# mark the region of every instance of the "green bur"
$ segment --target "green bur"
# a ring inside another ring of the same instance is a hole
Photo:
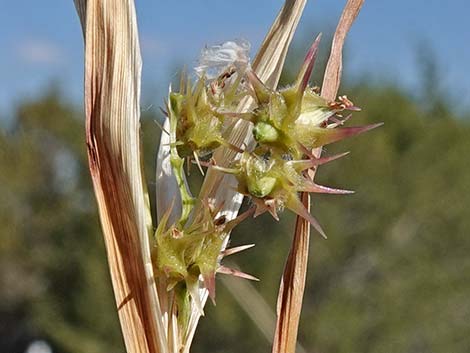
[[[219,78],[213,81],[207,81],[205,76],[200,77],[193,88],[190,81],[183,74],[180,85],[180,92],[170,92],[169,99],[169,117],[175,121],[174,129],[178,153],[181,158],[210,154],[221,145],[231,147],[226,141],[223,135],[225,116],[219,110],[234,109],[246,92],[239,92],[240,82],[242,77],[242,73],[235,71],[223,72]],[[231,75],[236,75],[235,79],[230,80]]]
[[[328,120],[344,109],[357,109],[341,102],[329,103],[308,87],[300,94],[297,85],[281,91],[274,91],[267,89],[254,75],[249,74],[258,102],[258,108],[244,118],[253,123],[253,136],[262,150],[282,154],[288,154],[295,158],[300,158],[304,155],[306,150],[310,150],[368,130],[376,126],[371,126],[334,129],[337,124],[328,124]],[[338,116],[338,121],[342,120]]]
[[[157,274],[165,276],[167,283],[167,290],[174,290],[178,301],[178,310],[183,313],[180,317],[184,321],[190,308],[188,298],[192,297],[196,302],[197,307],[202,311],[202,306],[199,301],[199,296],[197,292],[199,288],[199,276],[203,277],[205,286],[215,283],[212,279],[215,275],[218,266],[218,262],[223,243],[228,235],[228,230],[225,225],[218,226],[207,208],[203,208],[204,214],[191,222],[188,226],[181,230],[176,226],[167,226],[170,211],[166,213],[162,219],[155,233],[156,243],[153,253],[154,264]],[[207,288],[214,294],[215,288]]]
[[[359,110],[344,96],[339,98],[339,102],[330,102],[319,95],[314,89],[309,87],[308,83],[317,55],[320,36],[318,36],[308,52],[295,83],[291,86],[280,90],[273,90],[269,88],[250,69],[246,73],[247,79],[251,86],[253,94],[257,104],[257,108],[240,116],[253,123],[253,137],[258,143],[258,152],[276,154],[286,154],[295,159],[300,159],[308,151],[328,144],[366,131],[378,126],[380,124],[358,127],[336,128],[344,122],[339,113],[345,110]]]
[[[320,165],[334,160],[346,155],[346,153],[328,157],[294,160],[289,160],[275,154],[261,156],[255,153],[244,152],[241,157],[232,168],[227,168],[216,166],[214,168],[223,172],[231,174],[237,179],[238,185],[237,191],[246,196],[250,196],[255,206],[255,216],[267,211],[278,221],[277,212],[284,208],[288,208],[308,221],[322,236],[326,235],[316,220],[303,205],[299,198],[298,192],[314,192],[319,193],[342,194],[352,193],[352,191],[332,188],[319,185],[315,183],[307,176],[306,171]]]
[[[199,157],[212,153],[215,149],[222,145],[233,148],[224,138],[222,133],[224,120],[224,116],[216,111],[219,106],[228,107],[232,104],[236,104],[240,98],[236,93],[242,76],[238,75],[236,80],[230,85],[226,83],[224,78],[220,78],[215,82],[226,90],[218,90],[216,84],[207,82],[204,76],[199,79],[193,89],[190,79],[186,80],[183,74],[180,86],[180,92],[170,92],[167,105],[167,112],[170,123],[170,161],[179,189],[182,202],[181,216],[178,225],[181,229],[186,224],[194,205],[195,201],[185,181],[184,168],[185,158],[194,157],[200,168]]]
[[[213,150],[218,147],[223,143],[222,132],[222,120],[216,116],[207,103],[203,89],[197,96],[189,95],[184,95],[172,92],[169,98],[172,109],[171,114],[176,123],[175,129],[178,153],[181,157],[193,156],[193,153],[202,154]]]
[[[191,299],[202,314],[203,307],[199,296],[200,278],[204,279],[202,285],[207,289],[212,300],[215,301],[215,275],[220,266],[221,252],[228,236],[234,227],[247,217],[252,212],[245,212],[232,221],[226,222],[224,216],[216,218],[216,211],[208,204],[198,208],[202,211],[197,215],[183,228],[177,225],[168,226],[168,221],[171,211],[167,211],[162,218],[155,233],[156,242],[152,256],[157,275],[166,278],[167,290],[174,290],[177,302],[182,328],[189,316]]]

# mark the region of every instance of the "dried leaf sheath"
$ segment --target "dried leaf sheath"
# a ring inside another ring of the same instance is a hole
[[[310,226],[304,218],[297,216],[295,230],[291,250],[284,271],[278,296],[277,308],[278,316],[272,350],[273,353],[291,353],[295,352],[298,328],[304,292],[309,250]],[[342,50],[346,36],[361,8],[364,0],[348,0],[336,29],[330,55],[325,72],[322,89],[322,97],[332,101],[336,98],[340,83],[342,66]],[[302,203],[310,212],[310,195],[302,192]],[[318,158],[321,154],[321,147],[313,152]],[[313,181],[314,172],[309,174]]]
[[[149,233],[152,227],[148,204],[148,198],[141,172],[139,132],[139,111],[141,62],[134,5],[132,0],[75,0],[76,6],[84,29],[85,41],[85,90],[86,136],[90,170],[97,199],[113,286],[126,348],[129,353],[156,353],[165,351],[161,329],[157,329],[159,311],[156,293],[152,282],[153,274],[150,262]]]
[[[329,59],[325,71],[321,94],[325,98],[329,100],[335,100],[340,85],[342,69],[342,52],[347,33],[348,33],[364,2],[364,0],[348,0],[342,14],[334,35]]]
[[[302,302],[305,285],[308,261],[310,224],[303,218],[298,215],[292,245],[284,271],[280,286],[277,307],[277,312],[278,316],[272,351],[277,353],[294,352],[296,348],[298,327],[302,306]],[[302,193],[302,202],[307,209],[310,209],[310,198],[308,193]]]

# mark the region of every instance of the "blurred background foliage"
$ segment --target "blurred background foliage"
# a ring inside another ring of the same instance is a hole
[[[327,154],[350,150],[349,156],[320,168],[317,178],[320,183],[357,190],[353,196],[314,195],[313,211],[330,237],[327,241],[313,234],[309,270],[299,337],[305,351],[312,353],[470,352],[470,294],[470,215],[467,208],[470,204],[470,164],[465,161],[470,150],[470,120],[436,84],[438,77],[430,59],[422,59],[423,84],[419,92],[410,93],[388,82],[348,81],[341,89],[364,111],[354,114],[351,125],[384,121],[382,128],[326,149]],[[35,98],[26,98],[18,103],[12,117],[0,121],[0,299],[0,352],[24,353],[32,341],[45,340],[56,353],[93,353],[124,352],[107,267],[95,202],[87,166],[82,110],[60,95],[60,87],[53,85]],[[254,285],[270,307],[274,309],[280,277],[290,244],[294,217],[285,211],[279,224],[266,215],[243,223],[233,234],[232,245],[256,242],[258,246],[234,258],[244,270],[263,279]],[[269,352],[271,346],[233,298],[239,293],[231,293],[218,281],[217,306],[208,304],[193,346],[193,352]],[[142,111],[142,130],[147,178],[152,197],[154,193],[154,160],[160,132],[155,121],[161,118],[152,107]],[[283,83],[291,82],[302,56],[294,51],[283,77]],[[192,183],[200,182],[200,177],[194,168]],[[319,83],[319,68],[313,81]]]

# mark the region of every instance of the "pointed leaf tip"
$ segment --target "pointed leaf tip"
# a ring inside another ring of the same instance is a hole
[[[312,72],[316,59],[318,51],[319,44],[322,36],[321,32],[317,37],[308,51],[301,69],[298,75],[297,82],[298,94],[302,95],[306,88]]]

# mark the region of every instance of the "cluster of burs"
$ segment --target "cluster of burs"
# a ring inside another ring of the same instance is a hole
[[[169,290],[176,288],[183,308],[190,298],[200,298],[193,292],[199,290],[201,276],[203,286],[208,289],[211,299],[215,296],[215,272],[222,272],[248,276],[240,272],[226,268],[220,264],[220,259],[231,250],[221,251],[232,228],[249,215],[258,215],[267,211],[277,220],[280,210],[288,208],[308,221],[321,235],[325,234],[316,220],[303,205],[299,197],[299,192],[346,193],[351,191],[330,188],[316,184],[312,178],[313,172],[317,166],[341,157],[346,154],[319,157],[318,152],[320,147],[370,129],[377,125],[358,127],[341,127],[350,116],[343,115],[344,111],[359,110],[344,96],[330,102],[321,97],[317,88],[310,87],[308,83],[313,67],[318,47],[318,39],[310,49],[295,82],[289,87],[276,90],[266,86],[239,52],[219,47],[215,55],[229,60],[214,60],[218,69],[215,75],[209,70],[211,64],[198,70],[198,78],[194,84],[183,74],[178,92],[170,92],[167,103],[166,112],[169,123],[170,157],[172,171],[179,187],[182,202],[178,220],[173,224],[167,224],[171,210],[167,210],[158,226],[155,237],[154,262],[157,273],[166,276]],[[223,216],[218,216],[219,209],[209,200],[193,199],[185,181],[185,162],[207,168],[233,175],[237,182],[236,191],[252,199],[252,208],[228,222]],[[235,143],[233,139],[234,131],[244,125],[252,133],[251,143]],[[233,151],[233,160],[219,160],[213,157],[214,151],[221,147]]]

